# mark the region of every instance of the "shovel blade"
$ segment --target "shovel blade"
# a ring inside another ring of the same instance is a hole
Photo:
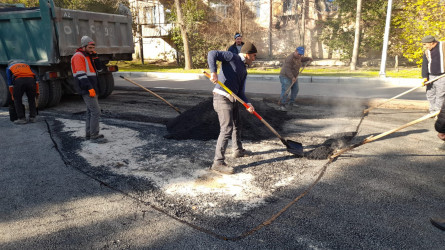
[[[301,143],[290,140],[286,140],[286,144],[287,150],[288,152],[293,154],[298,157],[303,157],[304,155],[303,151],[303,147]]]

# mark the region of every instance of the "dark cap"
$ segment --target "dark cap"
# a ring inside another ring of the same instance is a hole
[[[255,46],[250,42],[246,42],[242,47],[240,53],[249,54],[257,53],[257,50]]]
[[[234,36],[234,40],[235,39],[239,37],[242,37],[242,34],[238,33],[237,32]]]
[[[421,42],[424,43],[429,43],[436,42],[436,40],[434,36],[428,35],[429,36],[424,36],[426,37],[422,38]]]

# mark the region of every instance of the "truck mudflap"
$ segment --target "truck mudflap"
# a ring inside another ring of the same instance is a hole
[[[8,89],[6,78],[6,70],[4,67],[0,67],[0,107],[2,107],[7,106],[7,105],[11,100],[11,98]]]

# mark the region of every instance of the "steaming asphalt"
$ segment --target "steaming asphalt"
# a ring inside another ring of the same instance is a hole
[[[436,136],[433,126],[434,120],[430,119],[378,140],[345,153],[329,166],[321,180],[311,191],[271,224],[251,235],[238,241],[224,241],[204,232],[195,229],[125,195],[119,191],[106,186],[73,168],[68,167],[55,148],[48,131],[47,125],[44,121],[24,126],[13,126],[9,121],[6,108],[0,108],[0,136],[2,156],[0,182],[0,249],[48,249],[122,248],[139,249],[143,248],[166,249],[295,249],[304,248],[331,249],[384,248],[441,249],[445,244],[444,234],[429,223],[429,217],[438,215],[445,216],[445,172],[443,161],[445,152],[436,150],[442,143]],[[358,140],[389,130],[425,115],[425,97],[423,91],[419,90],[405,97],[405,101],[398,102],[406,109],[377,109],[366,117],[357,136]],[[300,95],[316,102],[320,97],[341,97],[345,91],[350,95],[345,97],[365,98],[367,93],[372,97],[390,98],[412,87],[410,86],[369,86],[365,84],[352,88],[349,82],[344,84],[320,83],[301,83]],[[141,78],[134,78],[148,87],[161,87],[211,90],[212,86],[208,81],[173,81],[156,79],[147,81]],[[279,94],[279,83],[267,80],[257,81],[248,85],[247,92]],[[116,78],[117,89],[128,87],[128,83]],[[251,221],[252,227],[261,221]],[[288,196],[289,203],[296,196]]]

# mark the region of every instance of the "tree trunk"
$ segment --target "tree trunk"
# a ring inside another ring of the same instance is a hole
[[[242,10],[243,0],[239,0],[239,33],[243,34],[242,33],[242,27],[243,23]]]
[[[298,46],[304,46],[305,35],[305,31],[306,11],[306,0],[303,0],[302,5],[301,12],[302,10],[301,17],[301,26],[300,41],[300,45]]]
[[[361,12],[362,0],[357,0],[356,20],[355,35],[353,51],[352,60],[351,59],[350,69],[352,70],[356,70],[356,67],[358,59],[358,55],[360,39],[360,28]]]
[[[182,11],[179,0],[175,0],[175,4],[177,12],[177,21],[180,27],[184,48],[185,64],[185,69],[192,69],[193,65],[192,64],[192,60],[189,46],[189,42],[185,25],[183,21]]]

